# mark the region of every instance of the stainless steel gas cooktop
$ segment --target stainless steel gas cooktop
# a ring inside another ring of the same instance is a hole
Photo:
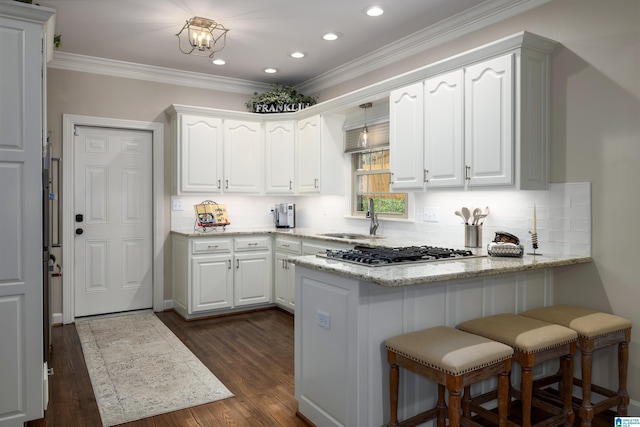
[[[469,250],[464,250],[452,249],[429,246],[387,247],[379,247],[357,246],[352,249],[344,250],[327,250],[325,254],[318,254],[319,257],[333,259],[356,264],[374,267],[440,261],[485,257],[485,255],[477,255]]]

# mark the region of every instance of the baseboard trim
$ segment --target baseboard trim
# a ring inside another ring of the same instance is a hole
[[[164,300],[164,309],[166,310],[172,310],[174,305],[173,300]]]
[[[53,313],[52,316],[52,325],[54,326],[58,326],[63,324],[63,314],[61,313]]]

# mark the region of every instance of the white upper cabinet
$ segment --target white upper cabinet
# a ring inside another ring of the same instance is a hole
[[[176,161],[178,167],[172,172],[174,194],[201,193],[214,193],[222,191],[223,169],[223,128],[221,119],[209,117],[183,114],[175,117],[176,123],[175,135],[176,139],[172,147]]]
[[[472,53],[479,58],[474,63],[430,77],[424,81],[424,113],[418,117],[421,106],[416,95],[422,83],[416,83],[390,93],[391,158],[393,190],[441,188],[463,188],[503,186],[520,189],[545,190],[548,180],[548,84],[549,69],[547,51],[523,46],[508,53],[484,60],[480,57],[481,49]],[[550,42],[544,41],[544,48],[548,49]]]
[[[423,83],[419,82],[390,92],[390,158],[391,186],[392,190],[422,189],[424,178],[423,152],[424,148],[424,96]]]
[[[296,148],[296,157],[297,177],[296,181],[298,193],[320,193],[321,148],[320,143],[321,134],[320,129],[320,116],[312,116],[312,117],[297,121]]]
[[[514,183],[514,134],[513,130],[515,117],[513,79],[513,53],[468,67],[465,71],[465,162],[467,186],[511,185]]]
[[[345,168],[343,151],[344,139],[344,132],[342,128],[345,117],[337,114],[333,115],[318,115],[297,121],[296,130],[296,194],[311,194],[315,193],[330,194],[343,194],[348,184],[344,182],[344,172]]]
[[[264,157],[262,123],[239,120],[224,119],[224,191],[240,193],[258,193],[262,192]]]
[[[265,178],[265,193],[294,194],[295,152],[295,123],[292,121],[265,122],[265,169],[266,174]]]
[[[463,70],[457,70],[429,79],[425,83],[425,142],[424,157],[426,186],[431,188],[442,187],[460,187],[464,185],[464,74]]]

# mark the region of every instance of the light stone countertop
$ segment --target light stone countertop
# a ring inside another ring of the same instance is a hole
[[[412,264],[372,267],[314,256],[289,256],[290,262],[304,267],[327,272],[388,287],[398,287],[503,274],[530,270],[559,267],[592,262],[592,258],[588,256],[545,254],[533,256],[525,254],[522,258],[506,257],[489,257],[449,260]],[[416,245],[427,245],[430,243],[409,238],[381,236],[370,238],[362,233],[365,238],[353,239],[346,239],[326,236],[322,235],[334,231],[303,228],[283,229],[270,228],[260,229],[230,229],[220,229],[204,232],[189,230],[172,230],[171,233],[187,237],[229,237],[261,234],[302,238],[309,238],[357,245],[397,247]],[[486,255],[486,248],[471,249],[476,255]],[[470,248],[447,246],[456,249],[468,249]],[[436,243],[431,245],[440,246]]]
[[[343,262],[338,260],[312,256],[291,257],[291,262],[300,266],[335,274],[388,287],[399,287],[452,280],[456,280],[532,270],[537,269],[551,268],[592,262],[592,258],[587,256],[556,255],[546,254],[533,256],[525,254],[522,258],[508,257],[489,257],[449,260],[403,265],[372,267]]]

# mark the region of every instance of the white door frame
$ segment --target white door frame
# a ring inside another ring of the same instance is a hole
[[[73,323],[75,319],[74,280],[74,256],[75,250],[74,227],[74,175],[73,170],[74,160],[74,132],[75,126],[82,126],[103,127],[134,130],[144,130],[152,132],[153,211],[153,311],[164,311],[164,252],[163,248],[164,236],[164,123],[159,123],[63,114],[63,148],[62,175],[63,179],[62,218],[62,257],[66,272],[62,275],[63,317],[63,324]]]

